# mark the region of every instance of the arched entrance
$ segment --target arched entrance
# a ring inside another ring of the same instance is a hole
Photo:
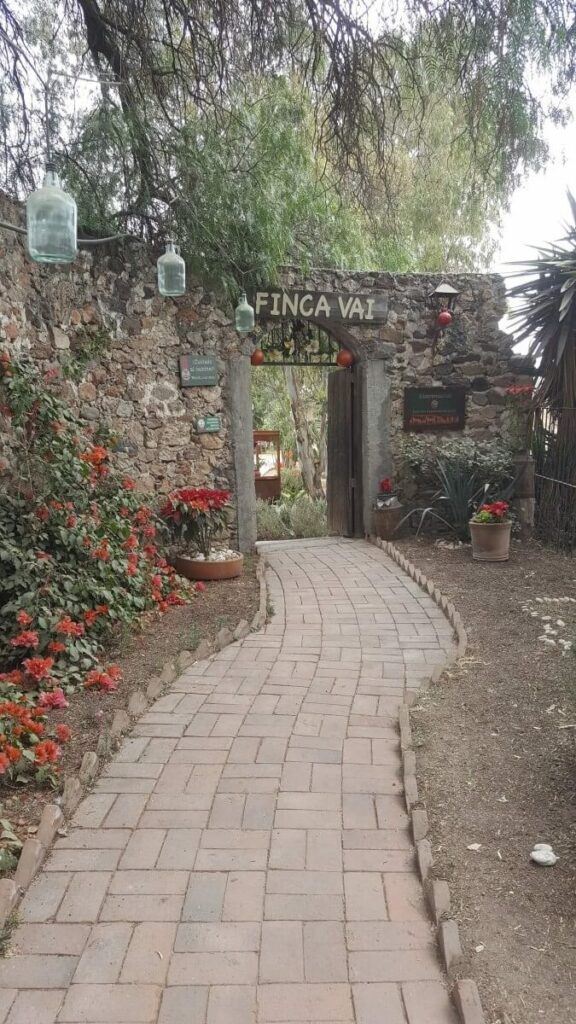
[[[255,332],[254,341],[258,358],[254,373],[266,373],[273,367],[283,367],[292,410],[301,471],[308,490],[315,495],[320,481],[317,459],[313,469],[308,444],[309,423],[303,422],[303,414],[296,409],[298,394],[294,373],[287,368],[304,368],[322,373],[326,383],[326,435],[321,443],[326,452],[325,488],[327,503],[328,534],[345,536],[362,536],[364,532],[360,480],[361,472],[360,445],[361,404],[358,397],[355,345],[353,339],[338,339],[330,328],[309,318],[290,317],[260,324]],[[344,347],[350,354],[351,366],[345,367],[338,366],[338,355]]]
[[[380,478],[391,475],[391,378],[388,371],[392,345],[382,342],[382,330],[387,318],[388,294],[382,289],[364,293],[356,290],[348,276],[336,293],[326,283],[326,292],[295,292],[289,288],[255,294],[251,299],[257,314],[257,331],[242,343],[242,354],[237,351],[229,357],[228,388],[233,467],[236,486],[238,547],[249,552],[257,540],[254,471],[250,355],[265,333],[275,331],[277,340],[284,332],[281,321],[296,320],[303,340],[309,330],[319,329],[328,340],[327,352],[315,352],[315,358],[322,354],[325,367],[329,370],[329,451],[331,473],[328,480],[329,528],[334,535],[363,536],[371,532],[372,507]],[[337,350],[343,346],[354,354],[354,367],[345,371],[334,366]],[[273,356],[278,364],[290,361],[291,351],[281,350]]]

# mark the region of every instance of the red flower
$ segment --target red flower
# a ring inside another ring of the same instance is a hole
[[[108,615],[109,613],[109,606],[106,604],[101,604],[96,606],[95,611],[100,615]]]
[[[393,488],[392,487],[392,480],[387,477],[381,480],[379,484],[379,489],[380,493],[387,494],[391,493]]]
[[[162,585],[162,576],[157,574],[151,577],[151,586],[154,588],[160,588]]]
[[[49,382],[54,380],[58,378],[60,374],[60,369],[57,367],[52,367],[45,372],[44,377],[44,382]]]
[[[138,547],[139,542],[137,536],[134,534],[130,534],[129,536],[123,544],[123,548],[127,550],[133,550]]]
[[[70,740],[72,734],[69,726],[65,724],[61,723],[56,726],[55,730],[58,740],[61,742],[66,742]]]
[[[64,616],[56,626],[54,632],[70,636],[81,636],[85,633],[84,625],[73,621],[69,616]]]
[[[66,519],[65,523],[66,527],[71,529],[72,528],[76,525],[77,521],[77,517],[74,515],[69,515]]]
[[[52,653],[55,654],[64,653],[67,649],[66,644],[60,641],[52,641],[47,645],[47,649]]]
[[[5,752],[0,752],[0,774],[5,774],[6,770],[10,767],[10,762],[8,757]]]
[[[46,691],[41,694],[38,702],[40,707],[54,709],[60,709],[68,707],[69,704],[62,689],[58,687],[51,691]]]
[[[24,609],[18,612],[16,617],[17,623],[23,627],[31,625],[33,619]]]
[[[99,545],[92,550],[92,556],[101,560],[106,561],[108,560],[110,556],[109,543],[108,539],[104,538]]]
[[[206,590],[206,584],[202,581],[197,581],[195,584],[194,589],[198,592],[202,592]]]
[[[89,672],[83,684],[85,688],[90,688],[95,687],[103,690],[107,692],[111,692],[117,689],[117,680],[119,676],[110,673],[110,670],[100,670],[96,669]],[[116,666],[112,666],[111,669],[116,669]]]
[[[12,671],[7,673],[0,673],[0,682],[5,682],[9,684],[17,687],[21,687],[24,679],[23,673],[20,670],[16,669]]]
[[[50,676],[50,672],[54,663],[54,659],[50,657],[46,658],[38,658],[24,659],[23,664],[26,674],[30,676],[37,682],[46,679]]]
[[[122,486],[127,490],[134,490],[136,485],[133,479],[127,477],[122,480]]]
[[[98,611],[94,609],[95,610],[88,610],[83,614],[83,618],[87,626],[91,626],[98,619],[99,615]]]
[[[61,755],[61,750],[58,746],[55,741],[48,739],[37,744],[34,750],[36,763],[42,765],[49,764],[57,762]]]
[[[88,464],[99,468],[106,460],[109,454],[105,448],[101,446],[93,446],[92,449],[85,451],[80,455],[80,459]]]
[[[9,744],[5,745],[5,752],[8,758],[11,763],[17,763],[21,759],[22,755],[21,750],[18,748]]]
[[[49,519],[50,513],[49,509],[45,506],[39,506],[35,511],[36,516],[40,521],[44,522]]]
[[[16,647],[36,648],[39,644],[39,638],[37,632],[33,631],[24,631],[10,640],[11,646]]]

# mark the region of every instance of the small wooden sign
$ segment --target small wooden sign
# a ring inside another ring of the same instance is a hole
[[[212,415],[212,416],[199,417],[195,422],[196,429],[197,433],[218,433],[221,428],[221,421],[220,417]]]
[[[319,323],[327,322],[374,323],[386,322],[388,314],[388,300],[385,294],[374,294],[315,292],[270,289],[266,291],[256,291],[249,297],[258,319],[311,319]]]
[[[450,430],[462,430],[465,425],[465,408],[466,390],[461,387],[409,387],[404,389],[404,430],[408,432],[430,432]]]
[[[218,373],[217,360],[215,356],[197,356],[189,353],[179,358],[181,387],[195,387],[214,386],[218,384]]]

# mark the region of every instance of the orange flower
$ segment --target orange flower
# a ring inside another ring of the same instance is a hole
[[[24,609],[18,612],[16,617],[17,623],[23,627],[31,625],[33,619]]]
[[[70,636],[75,636],[77,637],[83,635],[85,631],[83,624],[75,622],[68,616],[64,616],[56,626],[54,632]]]
[[[60,641],[52,641],[48,644],[47,649],[51,652],[49,653],[57,654],[65,652],[67,650],[66,646],[67,645]]]
[[[61,750],[58,746],[55,741],[48,739],[37,744],[34,750],[36,763],[42,765],[49,764],[57,762],[61,755]]]
[[[34,631],[26,630],[17,635],[10,640],[11,646],[16,647],[36,648],[39,644],[39,640],[38,633]]]
[[[57,737],[60,742],[67,742],[71,737],[71,730],[69,726],[65,724],[61,723],[56,726],[56,733]]]

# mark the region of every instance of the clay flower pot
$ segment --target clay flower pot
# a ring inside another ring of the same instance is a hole
[[[472,542],[473,559],[484,561],[505,561],[509,559],[509,551],[512,526],[511,522],[493,523],[480,523],[472,521],[469,523]]]
[[[238,553],[236,557],[223,560],[216,560],[196,559],[180,555],[175,556],[173,565],[177,573],[190,580],[214,581],[234,578],[240,576],[243,570],[244,556]]]

